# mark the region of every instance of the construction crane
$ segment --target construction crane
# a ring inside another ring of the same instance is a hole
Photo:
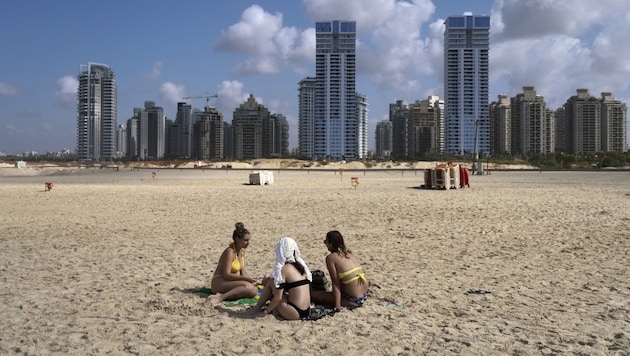
[[[182,99],[186,100],[190,99],[205,98],[206,100],[206,106],[210,106],[209,104],[210,98],[218,98],[218,95],[214,94],[216,95],[197,96],[182,97]]]

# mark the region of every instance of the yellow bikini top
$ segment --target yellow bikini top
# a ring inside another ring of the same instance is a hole
[[[235,248],[234,243],[230,243],[230,247],[235,250],[235,256],[233,262],[232,260],[231,268],[231,272],[234,273],[240,272],[244,267],[245,263],[245,257],[244,250],[242,247],[240,251],[242,258],[242,265],[240,260],[239,262],[238,254]]]
[[[357,271],[363,269],[361,268],[363,267],[359,266],[344,272],[340,272],[338,273],[338,277],[340,280],[342,284],[348,284],[354,281],[359,279],[363,282],[367,282],[363,272],[362,272],[347,280],[342,280],[347,276],[348,276]]]

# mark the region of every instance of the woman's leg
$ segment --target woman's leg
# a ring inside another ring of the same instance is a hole
[[[212,280],[211,287],[215,294],[209,296],[208,299],[211,303],[218,303],[227,300],[233,300],[243,298],[251,298],[257,295],[257,288],[254,284],[244,281],[229,281],[219,277]]]
[[[273,286],[274,281],[273,278],[266,278],[262,280],[263,284],[263,288],[262,293],[258,301],[254,307],[246,312],[246,314],[251,315],[256,315],[262,313],[262,307],[272,298]]]

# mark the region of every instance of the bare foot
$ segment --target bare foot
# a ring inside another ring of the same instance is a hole
[[[220,293],[215,293],[217,294],[210,295],[207,299],[207,301],[213,304],[216,304],[221,302],[222,300],[222,294]]]

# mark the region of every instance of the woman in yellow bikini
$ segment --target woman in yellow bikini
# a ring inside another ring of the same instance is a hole
[[[344,307],[360,307],[367,299],[369,293],[368,289],[369,285],[367,281],[359,260],[345,245],[342,235],[339,231],[329,231],[324,242],[330,254],[326,258],[326,262],[328,270],[332,283],[332,292],[313,290],[311,294],[312,303],[334,306],[337,311]]]
[[[257,295],[257,288],[254,283],[256,279],[248,276],[245,269],[245,250],[249,245],[251,238],[250,232],[245,228],[243,223],[237,222],[233,234],[233,242],[223,251],[211,281],[211,288],[215,294],[209,295],[208,300],[213,303],[218,303],[227,300],[233,300],[241,298],[251,298]]]

